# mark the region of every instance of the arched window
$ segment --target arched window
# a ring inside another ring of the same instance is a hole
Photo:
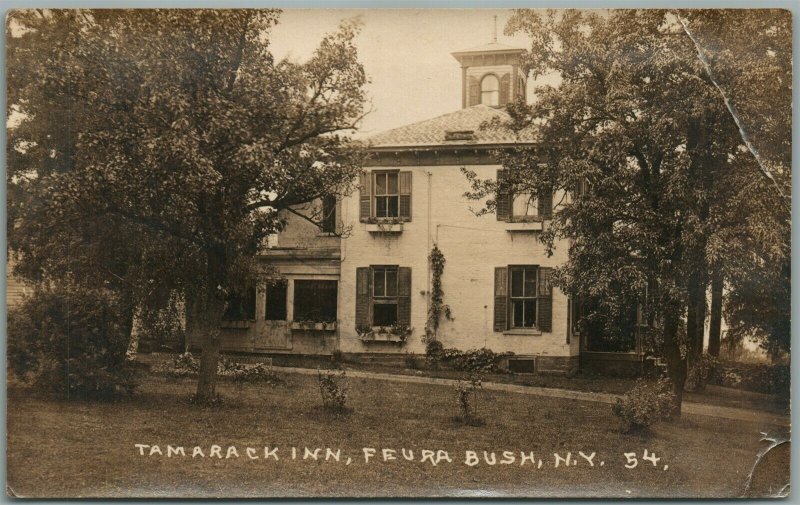
[[[481,81],[481,103],[490,106],[495,106],[499,105],[499,82],[497,77],[491,74],[490,74],[483,77]]]

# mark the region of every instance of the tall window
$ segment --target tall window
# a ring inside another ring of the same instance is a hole
[[[398,268],[395,266],[377,266],[373,268],[373,326],[389,326],[396,325],[398,320]]]
[[[336,229],[336,198],[334,195],[330,195],[323,198],[322,205],[322,224],[321,228],[324,233],[335,233]]]
[[[337,280],[294,280],[294,321],[334,322],[337,318]]]
[[[266,285],[266,296],[265,319],[269,321],[283,321],[287,320],[287,282],[281,279]]]
[[[222,318],[223,320],[232,321],[236,321],[255,320],[256,291],[255,287],[250,287],[242,293],[231,293],[227,298],[226,308]]]
[[[375,180],[375,216],[379,218],[392,217],[398,217],[399,199],[398,172],[378,172],[374,174]]]
[[[537,281],[538,269],[534,267],[519,266],[510,268],[511,286],[510,285],[511,317],[512,328],[533,328],[536,324],[537,290]]]
[[[530,193],[513,194],[512,211],[512,218],[534,218],[538,216],[538,198],[532,198]]]
[[[490,74],[483,77],[481,81],[481,103],[490,106],[495,106],[499,105],[499,81],[497,77],[491,74]]]

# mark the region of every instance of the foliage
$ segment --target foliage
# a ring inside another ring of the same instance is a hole
[[[489,348],[473,349],[465,351],[454,348],[444,348],[441,342],[435,340],[429,342],[426,347],[426,354],[429,361],[436,366],[440,364],[445,364],[450,366],[456,370],[466,371],[474,373],[502,373],[507,371],[500,366],[501,359],[514,354],[512,352],[496,353]]]
[[[410,369],[415,370],[419,368],[419,363],[416,355],[412,353],[406,353],[404,357],[404,361],[406,368]]]
[[[444,294],[442,287],[442,276],[446,259],[436,243],[433,247],[429,254],[428,259],[431,269],[431,284],[430,303],[423,341],[426,343],[436,340],[437,333],[442,316],[449,320],[453,319],[449,305],[445,304],[443,300]]]
[[[712,376],[718,363],[717,358],[709,354],[704,353],[694,361],[688,372],[685,387],[685,391],[702,391]]]
[[[318,370],[318,376],[320,392],[322,399],[323,407],[328,410],[339,412],[347,411],[348,389],[346,382],[347,379],[345,369],[338,372],[328,370],[326,371]]]
[[[477,408],[478,395],[482,388],[481,375],[474,373],[468,377],[457,381],[455,385],[457,400],[460,414],[457,418],[466,425],[475,426],[480,426],[484,424],[478,415]]]
[[[226,357],[222,357],[218,362],[217,374],[221,378],[240,383],[267,383],[273,386],[283,383],[283,379],[274,371],[272,366],[264,363],[249,365],[236,362]],[[187,352],[177,356],[174,360],[157,366],[153,371],[173,378],[196,377],[199,372],[200,363],[198,358]]]
[[[665,377],[654,381],[645,379],[638,379],[633,388],[613,405],[612,410],[613,414],[619,418],[623,424],[625,431],[642,430],[662,420],[669,418],[675,406],[675,398],[670,380]]]
[[[435,340],[431,340],[426,343],[426,356],[431,359],[438,359],[443,351],[444,347],[441,341]]]
[[[56,287],[40,287],[18,307],[9,312],[8,335],[9,366],[15,374],[34,383],[39,388],[67,397],[111,398],[122,393],[131,394],[136,387],[135,372],[126,358],[128,343],[128,332],[121,323],[123,307],[109,290],[79,290],[67,285]]]
[[[43,275],[64,277],[76,266],[62,262],[69,244],[85,241],[89,246],[77,250],[91,259],[101,277],[117,280],[147,300],[148,293],[182,291],[194,309],[203,339],[203,359],[217,361],[219,325],[227,298],[264,272],[254,257],[265,237],[280,230],[296,205],[331,196],[349,194],[361,168],[364,149],[349,138],[363,114],[365,76],[355,45],[358,22],[343,22],[336,32],[326,35],[307,62],[279,61],[270,53],[270,34],[280,14],[275,10],[252,9],[110,10],[17,10],[10,17],[7,29],[10,67],[8,110],[21,120],[9,130],[9,243],[21,256],[20,262]],[[116,250],[103,248],[114,243],[130,251],[118,257],[125,263],[119,272],[108,268]],[[213,395],[214,376],[199,378],[198,393]],[[119,241],[120,229],[129,240]]]
[[[185,331],[183,323],[183,309],[182,302],[174,292],[163,307],[149,307],[145,305],[140,308],[137,315],[137,332],[140,343],[144,341],[153,343],[158,346],[167,345],[180,345],[185,342]]]
[[[720,361],[714,369],[714,373],[709,379],[709,383],[766,394],[774,394],[780,398],[788,400],[791,386],[791,379],[790,366],[786,364],[766,364],[744,363],[729,361]]]
[[[730,280],[774,269],[779,259],[788,257],[788,196],[790,192],[789,129],[791,56],[791,17],[785,12],[618,10],[603,12],[517,10],[509,22],[506,33],[526,33],[532,41],[524,66],[535,77],[554,73],[560,78],[555,85],[538,85],[533,104],[517,102],[508,106],[510,130],[534,129],[541,141],[534,147],[521,146],[499,155],[506,174],[502,181],[480,180],[474,172],[464,170],[472,184],[471,199],[487,199],[485,211],[494,211],[496,193],[555,193],[554,217],[539,237],[550,253],[555,247],[568,247],[568,262],[555,271],[554,284],[579,298],[605,301],[612,323],[635,300],[644,300],[645,319],[660,324],[655,350],[666,360],[679,407],[689,361],[702,351],[708,271],[723,269]],[[741,131],[724,97],[726,92],[737,98],[734,107],[748,111],[745,132],[765,127],[769,134],[757,140],[773,154],[766,161],[744,143]],[[698,51],[696,40],[715,40],[714,52]],[[740,63],[737,51],[747,54]]]

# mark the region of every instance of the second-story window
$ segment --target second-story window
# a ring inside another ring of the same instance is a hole
[[[360,193],[359,200],[359,219],[363,222],[369,222],[373,220],[388,220],[411,221],[412,171],[382,170],[372,172],[366,171],[361,174],[359,188]]]
[[[333,194],[322,198],[322,215],[321,230],[325,233],[336,233],[336,198]]]
[[[375,178],[375,216],[379,218],[398,217],[399,202],[398,181],[399,172],[379,172],[374,174]]]
[[[514,195],[513,196],[511,218],[524,220],[526,219],[532,219],[538,217],[539,212],[538,203],[538,199],[534,197],[529,193],[523,193]]]

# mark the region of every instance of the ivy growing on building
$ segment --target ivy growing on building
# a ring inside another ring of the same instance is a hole
[[[445,262],[445,258],[443,254],[435,243],[428,258],[432,274],[430,305],[423,339],[427,343],[436,340],[437,333],[442,315],[448,320],[453,320],[449,305],[445,304],[443,300],[444,294],[442,287],[442,276]]]

